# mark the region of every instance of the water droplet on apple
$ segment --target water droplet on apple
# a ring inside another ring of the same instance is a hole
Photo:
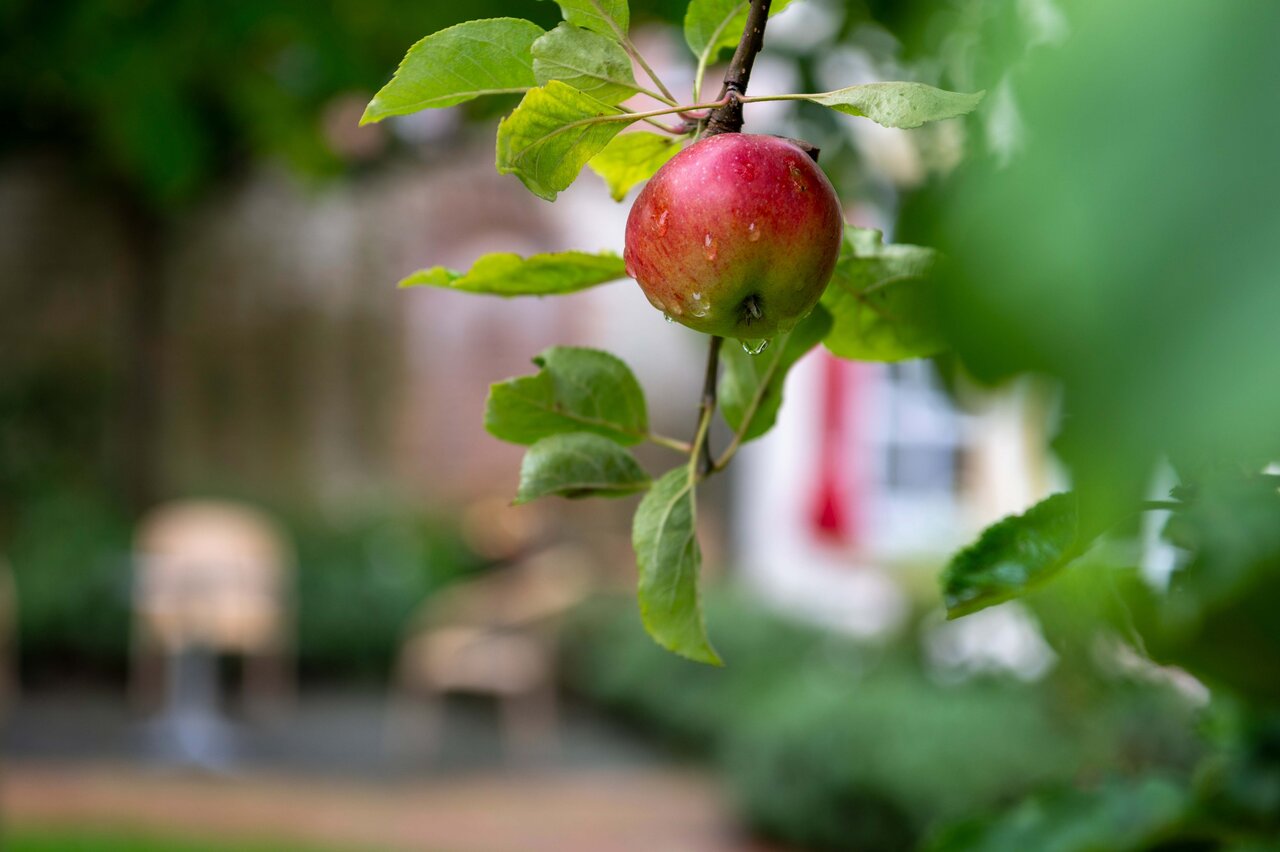
[[[751,222],[748,227],[748,237],[749,241],[754,242],[760,240],[761,233],[757,228],[756,222]]]
[[[669,314],[664,313],[664,318],[667,323],[674,323],[674,318]]]
[[[746,340],[740,341],[743,351],[752,356],[759,355],[767,349],[771,342],[768,338],[754,341]]]
[[[670,213],[669,209],[662,209],[658,215],[656,221],[656,232],[658,237],[664,236],[668,229],[668,221]]]
[[[711,234],[707,233],[704,238],[704,253],[708,261],[714,261],[717,255],[718,249],[715,241]]]
[[[633,265],[629,259],[626,260],[624,265],[625,273],[629,278],[636,279],[637,277]]]

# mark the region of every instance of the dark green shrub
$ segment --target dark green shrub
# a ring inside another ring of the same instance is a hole
[[[126,670],[129,641],[131,563],[130,558],[131,529],[125,514],[92,492],[79,493],[67,491],[29,500],[17,514],[5,555],[12,568],[17,598],[17,641],[23,673],[30,680],[89,671],[119,676]]]
[[[302,675],[311,678],[380,678],[387,673],[410,615],[432,592],[459,576],[480,569],[484,564],[446,523],[402,512],[341,522],[286,518],[284,528],[298,555],[295,582],[296,651]],[[133,526],[126,514],[97,493],[60,492],[28,501],[15,516],[9,540],[0,546],[13,567],[17,596],[19,654],[24,678],[30,683],[74,674],[119,679],[127,671],[130,636]]]
[[[351,676],[380,678],[387,673],[411,615],[433,592],[460,576],[479,570],[484,564],[450,527],[434,521],[403,516],[371,519],[338,527],[314,523],[294,525],[298,558],[297,587],[297,632],[299,661],[304,675],[329,678]]]
[[[662,652],[637,629],[632,600],[597,600],[581,609],[565,634],[566,676],[571,687],[647,731],[712,760],[725,777],[743,818],[761,833],[804,848],[869,852],[910,849],[938,825],[1015,802],[1032,790],[1100,777],[1116,770],[1138,773],[1160,766],[1190,766],[1202,749],[1192,731],[1192,711],[1167,690],[1120,679],[1080,666],[1064,666],[1034,685],[992,676],[954,683],[937,677],[919,657],[915,629],[882,645],[859,643],[779,617],[740,594],[711,596],[707,608],[726,667],[712,671]]]

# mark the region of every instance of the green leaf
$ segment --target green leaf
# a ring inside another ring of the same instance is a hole
[[[392,79],[370,101],[361,119],[361,125],[376,122],[391,116],[408,114],[424,109],[452,106],[482,95],[522,92],[537,86],[530,46],[545,33],[539,26],[525,20],[510,17],[469,21],[437,32],[422,39],[409,49]]]
[[[832,279],[822,298],[822,304],[834,316],[834,324],[824,343],[832,353],[844,358],[872,361],[893,361],[934,355],[947,348],[938,324],[932,280],[927,277],[935,262],[936,253],[932,249],[909,245],[884,245],[879,231],[847,227],[845,246]]]
[[[534,73],[540,85],[558,80],[604,103],[616,105],[639,91],[632,69],[631,60],[618,42],[587,29],[580,28],[565,22],[537,40],[532,47]]]
[[[976,542],[954,556],[942,575],[943,594],[948,618],[956,618],[1017,597],[1051,577],[1084,552],[1093,539],[1081,540],[1078,531],[1077,498],[1071,491],[1054,495],[1036,504],[1022,515],[1010,516],[987,528]]]
[[[1126,616],[1143,637],[1145,652],[1159,662],[1179,665],[1215,689],[1224,688],[1251,701],[1280,706],[1280,620],[1276,616],[1276,601],[1280,599],[1280,495],[1277,491],[1277,476],[1255,475],[1238,479],[1207,474],[1190,493],[1190,502],[1171,514],[1163,538],[1185,552],[1162,594],[1140,584],[1128,590]]]
[[[751,355],[731,342],[723,351],[722,357],[725,367],[719,393],[720,406],[726,421],[737,432],[742,432],[744,442],[760,437],[773,427],[782,401],[782,393],[787,373],[800,358],[817,345],[830,330],[833,318],[819,305],[790,332],[759,354]],[[749,415],[750,419],[744,431],[743,422]]]
[[[687,9],[684,21],[684,35],[688,45],[703,67],[715,61],[721,50],[735,47],[741,39],[747,20],[749,5],[748,0],[692,0]],[[770,10],[770,17],[786,8],[791,0],[774,0]]]
[[[882,126],[896,128],[915,128],[929,122],[957,117],[968,113],[977,107],[986,92],[968,93],[949,92],[916,82],[883,82],[851,86],[831,92],[804,96],[808,100],[829,107],[843,113],[867,118]]]
[[[515,173],[529,190],[540,197],[551,201],[574,181],[584,165],[624,128],[636,120],[630,117],[612,118],[623,115],[622,111],[587,95],[559,81],[552,81],[543,87],[531,89],[514,112],[500,123],[497,138],[497,166],[499,173]]]
[[[541,497],[554,495],[570,498],[593,496],[613,497],[624,496],[649,487],[650,479],[628,451],[609,439],[592,433],[576,432],[548,436],[534,443],[526,453],[522,463],[519,487],[515,503],[522,504]]]
[[[659,479],[640,503],[633,523],[633,542],[639,570],[638,594],[642,619],[647,631],[662,647],[698,662],[721,665],[721,660],[710,644],[706,632],[699,591],[701,553],[696,537],[695,477],[691,468],[685,466],[670,471]]]
[[[525,258],[509,253],[484,254],[466,273],[440,266],[416,271],[400,282],[399,287],[431,286],[473,293],[491,294],[505,297],[557,295],[575,292],[625,277],[623,260],[611,252],[590,253],[575,251],[539,254]]]
[[[605,148],[588,162],[589,167],[603,178],[609,186],[611,196],[617,201],[622,201],[633,186],[651,177],[669,160],[682,149],[679,143],[672,139],[648,132],[631,132],[619,135],[612,139]]]
[[[631,371],[621,360],[606,352],[581,347],[551,347],[532,360],[540,369],[539,373],[492,384],[486,406],[484,427],[497,438],[517,444],[529,445],[551,435],[569,432],[592,432],[624,445],[633,445],[643,440],[649,431],[644,393]]]
[[[628,32],[630,20],[628,0],[555,0],[560,7],[565,18],[569,23],[592,30],[616,39]]]

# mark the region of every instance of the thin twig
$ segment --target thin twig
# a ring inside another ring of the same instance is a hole
[[[688,456],[692,451],[693,447],[690,443],[656,433],[648,433],[645,437],[649,441],[655,444],[675,451]]]
[[[638,93],[670,106],[677,106],[678,102],[673,98],[659,93],[642,86],[638,88]]]
[[[613,17],[605,11],[598,0],[589,0],[596,12],[609,26],[613,30],[625,52],[643,69],[646,74],[659,89],[663,97],[655,98],[673,106],[677,104],[677,100],[653,69],[642,56],[627,34]]]
[[[660,99],[673,105],[678,102],[670,90],[658,76],[654,70],[647,62],[627,36],[623,35],[621,43],[624,49],[644,71],[665,97]]]
[[[730,462],[745,440],[754,418],[782,362],[784,350],[790,334],[776,341],[776,353],[760,378],[758,385],[742,414],[741,421],[728,446],[712,466],[712,472],[723,470]]]

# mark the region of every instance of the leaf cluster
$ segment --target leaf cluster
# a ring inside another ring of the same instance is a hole
[[[522,467],[517,502],[547,497],[617,497],[644,491],[633,524],[641,612],[648,632],[670,650],[701,662],[720,662],[706,634],[699,589],[701,554],[696,535],[696,490],[702,479],[724,468],[742,445],[765,435],[776,422],[788,370],[819,343],[838,356],[882,361],[933,355],[943,347],[929,308],[933,251],[922,247],[885,245],[878,233],[849,227],[828,294],[809,316],[776,340],[752,342],[752,355],[728,346],[718,400],[715,393],[720,347],[715,340],[696,436],[689,442],[649,432],[644,394],[627,365],[600,350],[555,346],[534,360],[539,372],[492,386],[484,425],[496,437],[529,447]],[[684,37],[698,64],[691,103],[680,103],[631,42],[628,0],[557,0],[565,20],[550,31],[514,17],[474,20],[428,35],[410,48],[390,82],[368,103],[363,123],[496,94],[523,93],[519,106],[499,123],[496,146],[497,171],[514,175],[533,193],[551,202],[588,166],[604,179],[614,200],[621,200],[703,132],[709,111],[727,104],[722,99],[700,103],[705,70],[744,38],[750,0],[690,0],[684,20]],[[567,294],[624,277],[625,269],[616,254],[573,251],[521,257],[509,254],[486,255],[466,271],[435,267],[414,272],[400,283],[405,287],[428,286],[508,297]],[[982,98],[907,82],[860,85],[821,94],[738,95],[741,102],[803,100],[896,128],[968,114]],[[684,462],[652,480],[629,450],[646,439],[682,454]],[[706,443],[717,404],[734,437],[718,458]],[[637,95],[658,106],[639,110],[627,104]],[[785,11],[788,0],[774,0],[769,13]]]
[[[426,36],[409,49],[391,81],[369,102],[362,124],[426,109],[450,106],[486,95],[523,93],[520,105],[498,125],[497,170],[517,176],[531,192],[549,201],[570,185],[586,165],[603,176],[615,198],[620,200],[630,187],[652,175],[682,144],[695,138],[700,129],[699,111],[721,105],[719,101],[700,102],[706,69],[741,38],[749,6],[748,0],[690,0],[684,22],[685,40],[698,62],[691,103],[680,103],[635,48],[629,37],[630,11],[626,0],[557,0],[566,20],[549,32],[526,20],[507,18],[473,20]],[[947,92],[916,82],[887,82],[852,86],[832,92],[757,96],[741,100],[804,100],[887,126],[905,128],[966,114],[975,108],[983,95]],[[628,142],[623,130],[646,121],[675,138],[663,145],[660,137]],[[623,105],[636,95],[645,95],[659,107],[638,111]],[[685,123],[673,126],[654,120],[661,115],[678,116]],[[789,0],[774,0],[770,14],[786,10]],[[633,66],[639,65],[650,79],[648,85],[638,80]]]

